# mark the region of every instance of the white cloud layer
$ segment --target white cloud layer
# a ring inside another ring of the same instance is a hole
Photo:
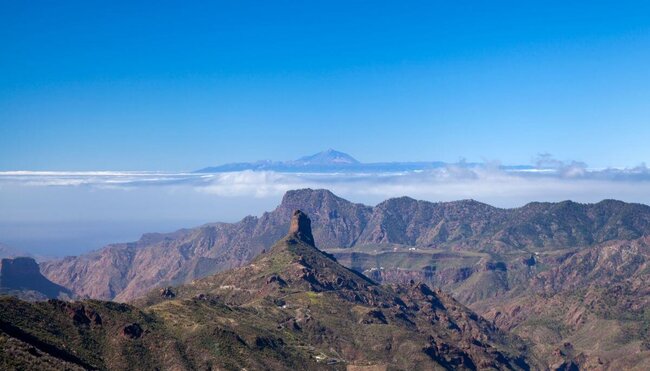
[[[532,201],[559,201],[569,199],[579,202],[595,202],[608,198],[650,204],[650,170],[644,166],[626,169],[589,169],[584,164],[546,161],[533,168],[505,170],[496,164],[477,166],[459,164],[433,170],[383,173],[283,173],[268,171],[247,171],[211,174],[144,172],[0,172],[0,242],[38,254],[52,255],[77,254],[112,242],[136,240],[142,233],[156,231],[162,232],[218,221],[235,221],[247,215],[258,215],[275,207],[286,190],[302,188],[325,188],[351,201],[373,205],[388,198],[404,196],[432,201],[447,201],[471,198],[500,207],[518,207]]]
[[[14,187],[82,187],[100,190],[104,189],[127,190],[160,187],[172,190],[182,188],[217,197],[276,197],[291,189],[304,188],[325,188],[359,202],[377,202],[390,197],[407,196],[435,201],[471,198],[506,207],[517,206],[525,202],[570,199],[586,202],[597,201],[604,198],[613,198],[646,203],[650,202],[650,171],[645,165],[624,169],[588,169],[584,163],[564,163],[544,157],[535,168],[519,170],[503,170],[498,165],[468,166],[461,164],[431,170],[385,173],[282,173],[270,171],[246,171],[210,174],[188,173],[138,172],[0,172],[0,187],[10,185]]]

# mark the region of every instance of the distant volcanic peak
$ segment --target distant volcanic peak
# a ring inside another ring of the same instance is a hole
[[[289,235],[295,237],[300,240],[312,246],[315,246],[311,228],[311,221],[309,217],[304,213],[300,210],[295,210],[293,213],[290,224]]]
[[[356,164],[360,164],[360,162],[351,156],[345,153],[337,151],[333,149],[328,149],[328,150],[320,152],[316,154],[302,157],[294,162],[306,165],[335,165]]]

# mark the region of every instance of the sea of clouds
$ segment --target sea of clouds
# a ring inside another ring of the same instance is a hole
[[[118,172],[114,171],[68,172],[13,171],[0,173],[0,242],[42,254],[57,255],[82,252],[112,242],[135,240],[144,232],[166,231],[217,221],[233,222],[247,215],[259,215],[274,208],[287,190],[305,188],[324,188],[352,201],[374,205],[388,198],[405,196],[432,201],[446,201],[470,198],[499,207],[518,207],[532,201],[558,201],[570,199],[579,202],[597,202],[603,199],[612,199],[650,204],[650,170],[644,165],[632,168],[591,169],[586,164],[577,162],[562,162],[542,157],[535,166],[523,169],[507,169],[496,163],[477,165],[457,164],[430,170],[374,173],[284,173],[269,171],[244,171],[212,174],[183,172]]]
[[[495,163],[468,166],[461,163],[435,169],[399,172],[373,173],[285,173],[270,171],[243,171],[211,174],[183,172],[118,172],[114,171],[68,172],[12,171],[0,173],[0,189],[19,188],[27,189],[41,187],[69,187],[73,189],[92,189],[96,191],[127,191],[161,189],[174,193],[184,189],[208,196],[223,197],[245,197],[264,198],[281,196],[287,190],[303,188],[326,188],[340,195],[350,197],[359,202],[374,203],[390,197],[408,196],[434,201],[442,201],[471,198],[503,207],[515,207],[530,201],[555,201],[567,199],[583,202],[596,202],[605,198],[615,198],[633,202],[650,203],[650,169],[643,165],[632,168],[589,169],[584,163],[573,162],[569,163],[547,160],[538,166],[520,170],[506,169]]]

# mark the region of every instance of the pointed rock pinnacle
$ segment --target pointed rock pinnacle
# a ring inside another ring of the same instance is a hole
[[[294,210],[292,217],[289,232],[289,234],[294,236],[298,239],[310,245],[315,246],[313,237],[311,229],[311,220],[306,214],[299,210]]]

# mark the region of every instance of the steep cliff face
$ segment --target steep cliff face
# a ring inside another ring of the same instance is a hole
[[[365,244],[391,243],[415,246],[434,246],[453,243],[460,245],[469,245],[475,243],[479,237],[487,233],[495,231],[504,221],[507,215],[507,211],[471,200],[440,203],[434,203],[423,201],[419,201],[406,197],[402,197],[385,201],[377,205],[373,210],[369,223],[360,237],[358,243]]]
[[[533,203],[517,209],[500,209],[471,200],[440,203],[417,201],[406,197],[388,200],[374,207],[351,203],[325,190],[305,189],[287,192],[278,208],[259,217],[247,217],[236,223],[217,223],[167,234],[148,234],[135,243],[111,245],[97,252],[42,264],[44,274],[53,281],[71,289],[83,296],[105,299],[130,300],[156,286],[182,283],[249,262],[266,247],[284,235],[292,212],[299,208],[311,215],[314,222],[313,236],[324,249],[357,247],[369,251],[377,246],[395,245],[483,254],[521,254],[521,259],[528,258],[534,252],[546,252],[597,245],[610,240],[639,238],[650,230],[650,206],[604,201],[597,204],[557,203]],[[489,274],[491,279],[498,279],[497,274]],[[440,278],[450,274],[464,274],[445,272]]]
[[[41,300],[51,298],[70,298],[72,295],[71,291],[50,281],[41,274],[38,263],[32,258],[26,257],[19,257],[15,258],[3,258],[0,264],[0,294],[9,294],[17,296],[24,299],[33,300]]]

